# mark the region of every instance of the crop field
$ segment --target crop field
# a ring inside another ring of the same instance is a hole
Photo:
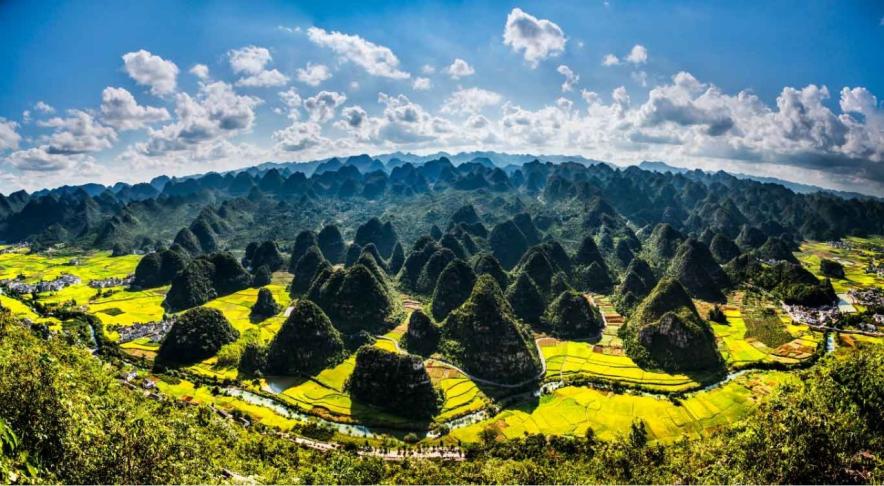
[[[428,372],[435,387],[443,392],[444,401],[440,411],[435,420],[443,422],[481,410],[488,404],[489,399],[470,378],[459,371],[443,363],[431,359],[426,362]]]
[[[93,279],[103,279],[111,277],[123,277],[133,273],[142,256],[136,255],[128,255],[116,257],[111,257],[109,252],[91,252],[87,253],[59,251],[49,254],[43,253],[28,253],[27,248],[16,248],[0,255],[0,279],[13,279],[19,276],[23,276],[25,282],[31,283],[43,280],[52,280],[64,273],[75,275],[81,278],[84,284]]]
[[[865,274],[865,269],[872,260],[880,264],[884,261],[884,254],[874,249],[884,247],[884,237],[861,238],[855,237],[849,237],[842,240],[851,246],[851,248],[837,248],[825,242],[803,242],[799,252],[795,253],[802,265],[819,278],[824,278],[819,269],[820,259],[825,258],[839,262],[844,267],[845,279],[830,279],[837,293],[844,293],[851,289],[872,286],[884,288],[884,279],[873,274]]]
[[[533,402],[525,403],[507,410],[490,419],[451,432],[452,438],[466,443],[478,441],[481,432],[490,426],[500,437],[517,438],[529,433],[582,436],[590,426],[600,439],[611,439],[627,434],[632,423],[637,419],[644,421],[653,440],[667,442],[685,435],[697,435],[705,430],[729,424],[745,415],[755,402],[785,380],[794,379],[786,372],[757,372],[738,377],[722,386],[694,393],[677,403],[665,398],[641,394],[621,394],[583,387],[563,387]]]
[[[541,350],[547,363],[546,381],[567,381],[572,379],[583,378],[625,385],[631,387],[637,387],[651,391],[678,392],[700,387],[701,383],[694,378],[685,375],[643,370],[624,354],[608,354],[604,346],[584,342],[560,341],[550,338],[541,340]]]

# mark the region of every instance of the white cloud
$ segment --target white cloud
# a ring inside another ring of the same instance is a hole
[[[635,82],[643,87],[647,87],[648,82],[648,77],[647,72],[643,71],[635,71],[630,74],[631,77]]]
[[[47,114],[55,113],[55,109],[50,105],[41,100],[34,104],[34,109],[42,113]]]
[[[524,58],[532,68],[536,67],[540,61],[552,56],[557,56],[563,52],[567,40],[562,30],[557,24],[545,19],[538,19],[515,7],[508,15],[503,36],[505,45],[509,46],[516,52],[523,52]]]
[[[312,122],[321,124],[331,120],[335,115],[336,109],[344,103],[347,99],[345,95],[341,93],[330,91],[321,91],[315,95],[304,100],[303,104]]]
[[[626,61],[635,64],[643,64],[647,62],[648,56],[647,50],[643,45],[636,44],[625,58]]]
[[[441,112],[447,114],[472,114],[480,111],[487,107],[497,105],[502,101],[502,96],[495,92],[479,88],[474,88],[462,89],[454,92],[442,105]]]
[[[305,68],[299,68],[297,71],[297,80],[314,87],[331,78],[332,75],[328,67],[322,64],[312,64],[309,61]]]
[[[434,74],[436,72],[436,68],[433,66],[428,64],[424,64],[421,69],[421,72],[426,75]]]
[[[178,68],[173,62],[168,61],[145,50],[141,50],[128,53],[122,56],[127,74],[140,85],[149,87],[152,94],[159,96],[167,95],[176,91]]]
[[[0,117],[0,152],[10,149],[17,149],[21,140],[21,136],[18,134],[17,129],[20,126],[16,122],[7,120],[4,118]]]
[[[432,86],[431,79],[424,77],[416,77],[413,83],[412,88],[417,91],[422,91],[429,90]]]
[[[273,87],[282,86],[288,83],[288,77],[275,69],[267,69],[267,65],[273,61],[269,49],[255,46],[248,46],[239,49],[235,49],[228,52],[228,60],[233,71],[242,77],[235,82],[236,86],[251,87]]]
[[[172,152],[190,150],[198,150],[220,139],[234,136],[252,129],[255,117],[254,109],[262,102],[260,98],[235,94],[231,85],[217,81],[203,85],[195,97],[182,92],[176,96],[175,121],[158,129],[148,129],[149,138],[146,142],[135,144],[135,151],[146,156],[162,156]]]
[[[149,124],[170,119],[168,111],[164,108],[145,106],[138,105],[132,94],[123,88],[107,87],[102,91],[102,101],[100,109],[102,122],[119,130],[132,130],[141,128]]]
[[[318,123],[310,122],[293,122],[291,125],[281,130],[274,132],[273,137],[277,144],[277,149],[284,152],[299,152],[331,144],[331,141],[321,135],[321,127]]]
[[[300,116],[299,109],[302,104],[302,99],[298,92],[293,88],[288,89],[288,90],[280,92],[279,96],[288,109],[288,117],[296,121]]]
[[[47,152],[54,154],[74,154],[100,151],[111,147],[117,138],[116,131],[111,127],[103,125],[96,120],[92,114],[79,110],[68,110],[68,118],[55,117],[45,121],[38,122],[38,126],[53,129],[53,133],[49,136],[41,137],[41,141],[45,143]]]
[[[475,72],[474,68],[462,59],[456,58],[451,65],[447,67],[446,71],[452,79],[457,79],[473,75]]]
[[[561,86],[562,92],[568,92],[572,91],[577,82],[579,82],[580,76],[575,73],[566,65],[560,65],[556,70],[565,77],[565,79]]]
[[[600,104],[601,102],[601,97],[596,92],[585,89],[581,90],[581,96],[585,102],[589,105]]]
[[[89,165],[95,161],[91,156],[79,155],[70,155],[48,152],[45,146],[40,147],[34,147],[14,152],[5,159],[7,163],[16,169],[25,172],[39,172],[43,173],[65,171],[71,169],[78,164],[84,164]]]
[[[605,66],[610,66],[619,65],[620,61],[618,57],[612,54],[608,54],[603,57],[602,61],[602,65]]]
[[[188,71],[193,75],[202,80],[208,79],[210,74],[209,68],[204,64],[196,64]]]
[[[341,60],[352,62],[366,70],[370,75],[398,79],[409,79],[410,74],[399,69],[399,60],[389,48],[372,43],[356,35],[350,35],[334,31],[330,32],[317,27],[310,27],[307,32],[308,38],[315,44],[332,49],[337,54]]]

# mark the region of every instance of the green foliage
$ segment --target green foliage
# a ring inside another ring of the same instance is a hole
[[[499,261],[491,254],[487,253],[482,253],[476,260],[474,266],[474,271],[477,276],[486,275],[491,276],[501,289],[508,287],[509,283],[509,277],[505,270],[502,267]]]
[[[630,318],[628,325],[621,329],[623,335],[626,353],[639,365],[646,368],[655,368],[671,371],[707,370],[719,368],[722,363],[711,328],[699,315],[685,289],[675,279],[663,278]]]
[[[325,260],[321,251],[317,247],[313,246],[306,251],[297,263],[294,269],[294,279],[291,285],[290,292],[292,296],[301,295],[308,291],[315,277],[325,268],[330,268],[330,266]]]
[[[708,312],[707,318],[708,320],[722,324],[727,324],[727,318],[725,314],[719,305],[714,305]]]
[[[835,261],[828,259],[824,258],[820,260],[819,269],[821,274],[827,277],[843,279],[845,275],[844,267],[839,263]]]
[[[252,287],[262,287],[268,285],[272,282],[272,276],[270,268],[267,265],[263,265],[256,268],[252,278]]]
[[[250,316],[252,319],[260,321],[273,316],[280,312],[281,309],[279,305],[275,300],[270,290],[266,288],[261,288],[258,293],[256,301],[253,305],[250,312]]]
[[[266,266],[273,272],[280,270],[285,266],[285,260],[274,241],[264,241],[255,248],[249,258],[248,265],[253,268],[258,268],[262,266]]]
[[[134,272],[132,287],[135,289],[147,289],[169,284],[175,276],[187,266],[191,259],[190,256],[184,249],[177,245],[173,245],[170,249],[155,252],[145,255],[140,261]]]
[[[272,375],[312,375],[343,360],[346,354],[340,333],[319,306],[308,300],[303,299],[296,301],[292,311],[270,343],[266,355],[266,372]]]
[[[477,278],[471,267],[464,261],[460,259],[453,259],[445,268],[438,277],[432,300],[431,311],[434,319],[438,321],[444,320],[450,312],[458,307],[468,299]]]
[[[563,291],[552,301],[544,314],[543,319],[544,324],[555,336],[565,338],[581,338],[594,337],[600,334],[603,324],[602,318],[598,309],[590,304],[585,295],[572,291]]]
[[[292,246],[289,263],[289,269],[290,273],[294,273],[294,270],[299,260],[310,248],[319,246],[317,236],[313,231],[307,230],[303,230],[297,234],[294,242]]]
[[[495,226],[492,230],[489,236],[489,244],[495,257],[505,269],[511,269],[517,263],[529,246],[528,240],[516,224],[511,219]]]
[[[506,299],[517,317],[527,323],[535,325],[539,324],[546,306],[546,300],[543,292],[530,276],[526,273],[520,273],[513,284],[506,291]]]
[[[449,342],[443,343],[442,352],[469,372],[486,379],[506,383],[516,383],[535,378],[542,367],[531,334],[515,318],[499,287],[489,275],[479,277],[468,300],[460,307],[452,312],[443,325],[443,338]]]
[[[434,353],[437,349],[441,333],[440,329],[422,310],[418,309],[410,313],[407,330],[402,339],[402,343],[409,352],[423,356],[428,356]]]
[[[688,239],[680,245],[667,271],[668,275],[677,280],[691,296],[699,299],[716,302],[722,302],[726,300],[723,291],[729,284],[728,277],[715,260],[706,245],[696,239]]]
[[[438,280],[439,276],[448,265],[450,263],[456,259],[455,254],[450,250],[446,248],[441,248],[430,256],[426,263],[421,270],[415,286],[416,291],[424,294],[431,293],[434,289]]]
[[[372,218],[357,228],[354,239],[354,243],[364,246],[372,242],[377,248],[382,258],[387,259],[392,253],[393,248],[398,240],[398,236],[394,227],[389,221],[382,224],[378,218]]]
[[[710,251],[715,259],[721,264],[725,264],[740,254],[739,247],[732,241],[725,236],[717,232],[708,244]]]
[[[307,297],[320,306],[339,330],[348,335],[364,331],[375,332],[387,326],[387,318],[393,310],[393,304],[386,288],[367,267],[361,264],[357,264],[342,270],[337,269],[331,271],[320,281],[318,276],[308,293]]]
[[[372,346],[363,346],[356,352],[356,364],[346,386],[352,396],[358,400],[402,416],[418,419],[428,419],[437,413],[441,404],[441,398],[433,387],[425,366],[421,358],[415,355],[395,353]]]
[[[246,288],[251,284],[252,278],[235,258],[229,253],[223,252],[198,257],[173,279],[171,287],[165,298],[164,305],[173,312],[186,309],[200,305],[219,296],[227,295]]]
[[[201,307],[190,310],[178,317],[165,337],[157,353],[157,362],[164,366],[175,366],[195,363],[215,355],[222,346],[236,340],[239,334],[219,310]]]
[[[331,264],[342,263],[346,249],[346,246],[339,228],[335,225],[328,225],[323,227],[317,236],[317,243],[322,254]]]

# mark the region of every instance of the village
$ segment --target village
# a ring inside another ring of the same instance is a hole
[[[0,286],[9,292],[21,295],[34,293],[51,292],[59,291],[69,286],[79,284],[82,280],[74,275],[64,273],[55,279],[50,281],[41,281],[34,283],[25,283],[22,278],[0,280]]]

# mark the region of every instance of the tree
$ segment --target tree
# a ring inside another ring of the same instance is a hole
[[[157,361],[164,366],[187,365],[201,361],[215,355],[222,346],[236,340],[240,335],[218,309],[199,307],[190,310],[178,317],[161,344],[157,354]]]
[[[300,259],[311,247],[318,246],[318,240],[317,236],[313,231],[307,230],[303,230],[297,234],[294,242],[292,248],[289,263],[289,272],[294,274],[294,269]]]
[[[409,352],[423,356],[430,356],[437,348],[441,333],[440,329],[422,310],[418,309],[413,311],[409,317],[407,330],[402,340],[404,346]]]
[[[272,282],[272,275],[270,269],[267,265],[262,265],[257,268],[254,273],[252,280],[252,287],[262,287],[268,285]]]
[[[285,263],[284,258],[274,241],[264,241],[256,247],[250,259],[250,267],[255,268],[265,265],[273,272],[277,271],[283,268]]]

